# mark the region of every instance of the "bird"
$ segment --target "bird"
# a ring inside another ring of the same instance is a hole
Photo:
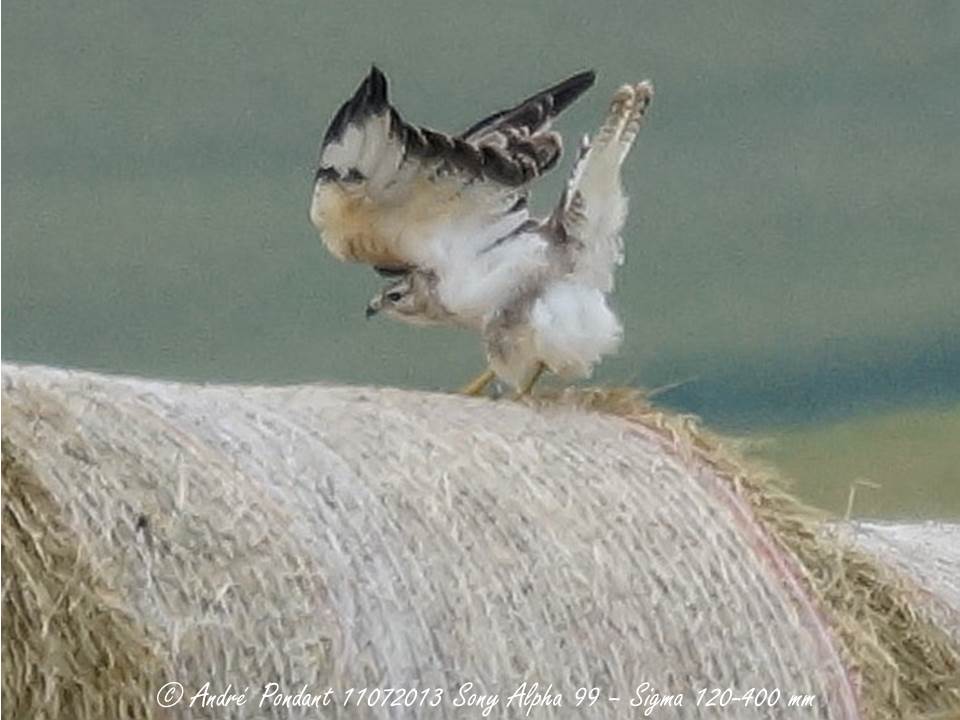
[[[402,321],[422,325],[457,325],[479,331],[486,349],[488,369],[462,389],[465,393],[478,396],[495,377],[514,387],[520,397],[528,394],[545,370],[570,379],[588,377],[601,357],[616,351],[622,339],[622,325],[607,301],[614,287],[614,273],[625,257],[621,233],[627,216],[627,199],[622,188],[621,168],[641,128],[654,94],[651,81],[622,85],[613,96],[606,116],[593,138],[583,137],[579,154],[560,201],[549,217],[541,220],[528,219],[513,232],[476,252],[470,264],[455,275],[458,292],[451,296],[441,268],[423,264],[408,270],[381,290],[367,305],[367,317],[382,312]]]

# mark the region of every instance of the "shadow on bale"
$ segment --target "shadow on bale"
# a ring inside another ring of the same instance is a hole
[[[153,718],[153,695],[164,677],[156,643],[146,636],[136,620],[128,614],[120,598],[96,576],[96,558],[85,557],[74,535],[61,520],[61,509],[27,466],[21,463],[11,442],[2,441],[2,562],[4,570],[3,617],[3,717],[8,718]]]

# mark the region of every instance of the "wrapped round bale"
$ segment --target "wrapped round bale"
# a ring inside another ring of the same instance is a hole
[[[860,718],[947,712],[960,700],[957,587],[929,580],[960,571],[959,527],[945,525],[933,572],[921,568],[931,557],[904,552],[890,568],[870,553],[887,531],[832,529],[724,452],[720,444],[686,419],[658,412],[632,393],[570,392],[530,405],[395,390],[314,385],[286,387],[204,386],[129,379],[11,364],[3,370],[3,717],[525,717],[749,717]]]

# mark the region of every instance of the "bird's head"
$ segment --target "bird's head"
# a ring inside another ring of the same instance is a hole
[[[435,297],[433,290],[436,284],[434,273],[418,270],[412,270],[387,285],[371,299],[367,306],[365,313],[368,319],[381,312],[391,317],[411,324],[422,325],[449,324],[451,315],[446,311]]]

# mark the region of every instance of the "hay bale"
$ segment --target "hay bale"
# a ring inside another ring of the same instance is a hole
[[[4,717],[160,717],[156,694],[169,681],[181,682],[186,693],[173,712],[197,715],[205,682],[209,698],[229,688],[247,697],[206,711],[210,717],[464,717],[481,711],[456,705],[465,682],[474,692],[500,695],[492,716],[524,716],[514,692],[525,682],[561,695],[564,706],[533,708],[537,717],[636,717],[629,704],[642,682],[641,700],[683,693],[683,705],[654,710],[661,717],[891,717],[946,708],[960,697],[960,654],[951,633],[923,614],[923,598],[895,572],[831,537],[810,515],[724,454],[714,440],[683,420],[656,412],[633,395],[568,393],[535,407],[384,389],[307,386],[276,388],[185,385],[12,365],[4,367]],[[442,689],[440,705],[406,708],[345,702],[350,687]],[[697,707],[698,691],[779,689],[781,703],[756,709]],[[304,686],[332,703],[318,710],[260,704],[267,683],[292,696]],[[910,647],[898,650],[870,624],[887,612],[912,613]],[[601,688],[600,700],[588,709],[574,707],[576,688]],[[854,570],[876,583],[866,600],[850,591]],[[815,707],[799,710],[785,705],[793,694],[815,696]]]

